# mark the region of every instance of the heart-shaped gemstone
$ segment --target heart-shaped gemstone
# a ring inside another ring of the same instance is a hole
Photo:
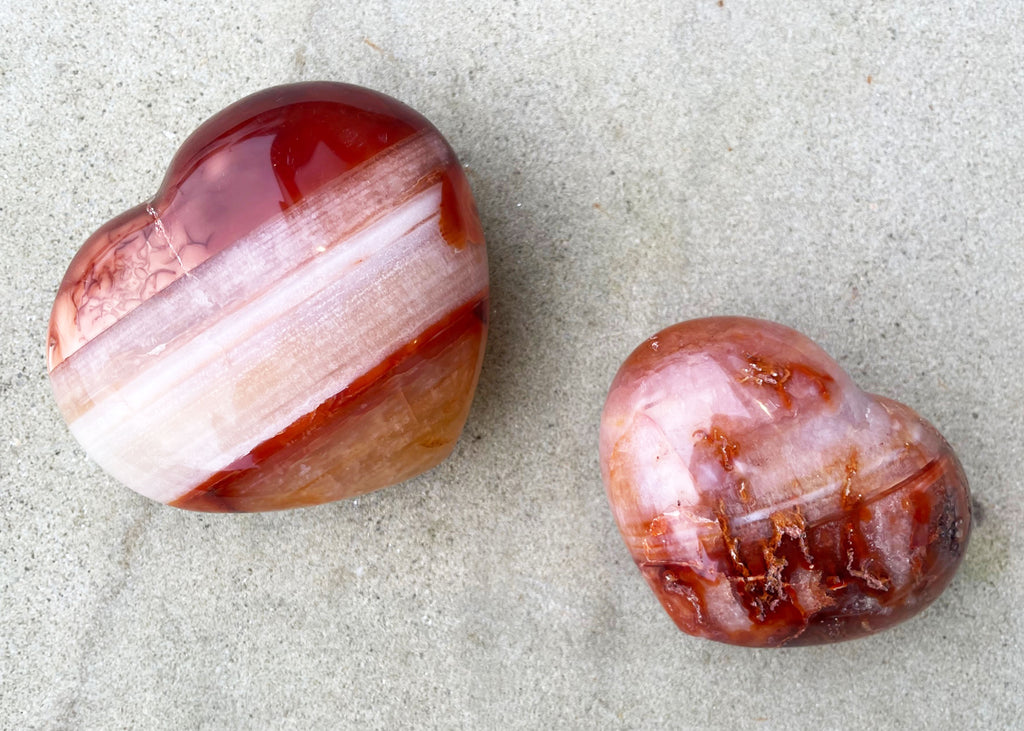
[[[232,105],[203,124],[179,149],[155,198],[103,224],[75,256],[57,294],[50,321],[47,364],[59,408],[86,452],[114,477],[145,496],[183,508],[211,511],[263,511],[309,505],[350,497],[405,480],[438,464],[451,452],[467,416],[482,360],[487,326],[488,278],[483,234],[465,175],[447,142],[424,117],[392,98],[352,85],[316,81],[267,89]]]
[[[905,405],[861,391],[823,350],[799,333],[778,324],[743,318],[720,317],[683,322],[654,335],[631,354],[613,380],[602,417],[600,443],[602,473],[619,530],[643,575],[677,626],[691,634],[740,645],[769,646],[830,642],[871,634],[912,616],[931,603],[948,584],[961,561],[970,532],[970,502],[966,478],[953,451],[937,431]]]

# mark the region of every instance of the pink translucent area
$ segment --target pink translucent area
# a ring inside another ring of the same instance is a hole
[[[613,381],[602,416],[600,446],[603,477],[620,531],[643,575],[678,627],[691,634],[740,645],[765,646],[808,644],[849,639],[881,630],[920,612],[947,586],[962,558],[970,532],[970,504],[966,479],[952,450],[934,428],[901,403],[863,393],[828,355],[805,336],[778,324],[743,318],[710,318],[680,323],[653,336],[630,355]]]
[[[259,92],[225,109],[202,125],[179,149],[155,198],[109,221],[93,234],[74,258],[58,290],[51,317],[48,340],[48,366],[50,370],[145,301],[276,215],[286,211],[331,181],[410,135],[435,128],[417,112],[391,98],[363,88],[326,81],[278,87]],[[443,172],[442,232],[454,247],[483,240],[466,179],[453,154]]]

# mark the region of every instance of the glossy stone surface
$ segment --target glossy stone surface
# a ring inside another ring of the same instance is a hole
[[[104,469],[131,488],[158,501],[194,510],[251,511],[280,509],[338,500],[399,482],[433,467],[451,452],[467,416],[484,351],[489,281],[483,236],[468,184],[454,153],[436,129],[418,113],[389,97],[355,86],[317,81],[273,88],[241,100],[204,123],[179,149],[155,198],[105,223],[77,253],[57,293],[49,325],[48,364],[56,400],[75,437]]]
[[[828,355],[805,336],[778,324],[751,319],[722,317],[688,321],[668,328],[643,343],[626,360],[613,381],[602,416],[600,442],[602,472],[613,512],[626,544],[643,575],[677,626],[687,633],[737,645],[768,646],[812,644],[850,639],[887,628],[921,611],[945,589],[961,561],[972,528],[967,480],[954,453],[936,430],[904,404],[862,392]]]

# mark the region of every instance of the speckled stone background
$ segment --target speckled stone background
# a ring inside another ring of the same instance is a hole
[[[6,728],[870,728],[1009,728],[1024,715],[1024,571],[1021,322],[1024,311],[1024,5],[1016,0],[772,0],[433,2],[218,2],[1,0],[0,13],[0,725]],[[464,437],[451,459],[428,475],[357,500],[298,512],[240,516],[190,514],[149,502],[107,479],[70,438],[51,399],[44,363],[45,328],[55,288],[77,247],[102,221],[153,193],[174,150],[201,121],[228,103],[262,87],[302,79],[340,79],[380,89],[418,108],[445,133],[469,170],[491,250],[493,328],[481,383]],[[744,314],[780,320],[821,342],[865,388],[905,400],[937,425],[958,451],[974,489],[978,520],[965,563],[948,591],[920,617],[879,636],[832,647],[753,652],[692,639],[676,631],[631,563],[607,508],[597,462],[597,424],[606,388],[623,357],[645,337],[674,321],[710,314]]]

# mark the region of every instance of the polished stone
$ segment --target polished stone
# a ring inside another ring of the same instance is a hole
[[[58,292],[50,320],[48,359],[54,394],[73,433],[93,459],[130,488],[161,502],[195,510],[246,511],[281,509],[341,499],[400,482],[435,466],[451,452],[467,416],[482,359],[486,333],[488,281],[483,235],[465,175],[447,142],[423,116],[391,98],[360,87],[319,81],[272,88],[235,103],[206,122],[180,147],[155,198],[102,225],[74,258]]]
[[[619,529],[640,571],[674,621],[686,633],[734,644],[756,646],[812,644],[849,639],[877,632],[918,613],[942,592],[960,564],[971,529],[970,501],[966,479],[954,452],[933,427],[901,403],[862,392],[833,360],[808,338],[782,325],[753,319],[721,317],[687,321],[654,335],[631,354],[613,381],[602,416],[600,443],[603,476]]]

